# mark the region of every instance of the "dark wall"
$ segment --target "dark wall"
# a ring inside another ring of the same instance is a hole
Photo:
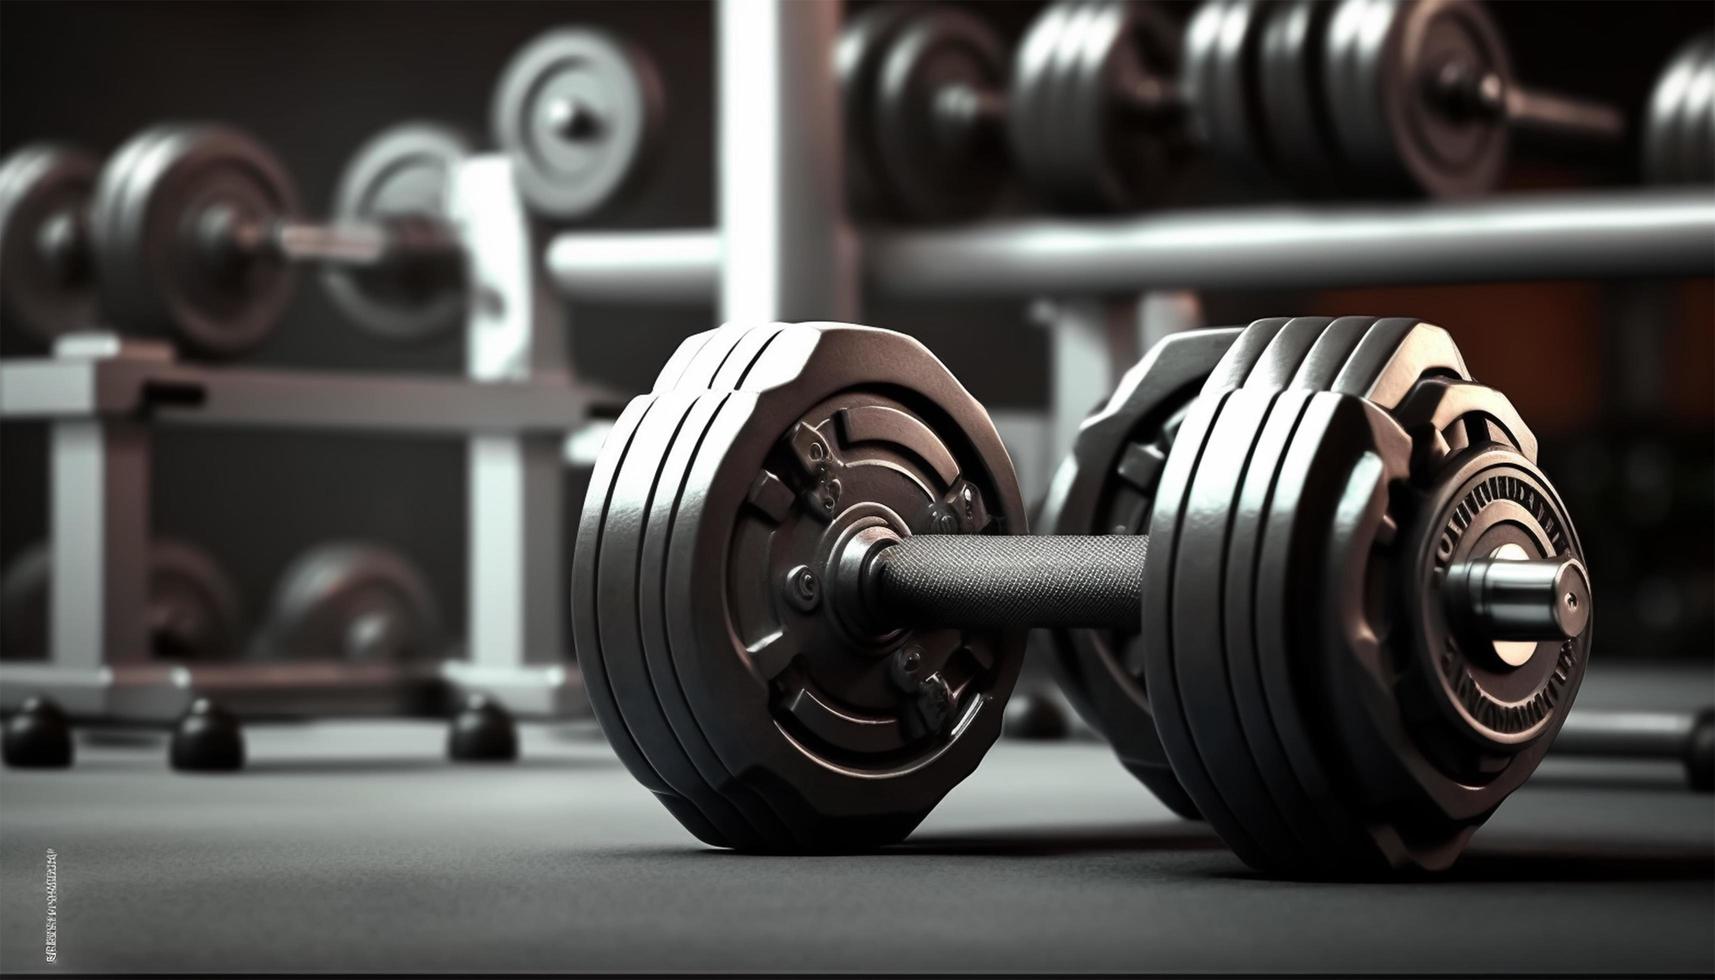
[[[668,123],[659,158],[638,192],[590,224],[611,227],[701,226],[714,220],[712,6],[702,3],[13,3],[0,5],[0,153],[41,138],[70,141],[104,154],[145,125],[166,120],[220,120],[246,128],[278,151],[312,210],[328,199],[347,155],[376,130],[413,117],[450,122],[486,138],[493,82],[511,54],[544,28],[570,23],[608,27],[643,45],[659,64],[668,92]],[[1706,466],[1715,411],[1710,286],[1704,281],[1615,289],[1586,284],[1205,297],[1211,319],[1233,323],[1276,312],[1413,313],[1450,326],[1479,377],[1506,388],[1525,414],[1576,459],[1598,436],[1620,447],[1590,466],[1614,472],[1593,522],[1620,529],[1634,466],[1623,452],[1644,433],[1671,433],[1675,458]],[[425,566],[455,629],[463,624],[463,450],[456,442],[165,432],[154,487],[156,528],[203,542],[232,568],[253,609],[261,606],[277,573],[295,552],[322,538],[357,535],[396,543]],[[1635,110],[1671,49],[1712,22],[1711,7],[1701,3],[1505,3],[1495,4],[1522,76],[1587,94],[1607,94]],[[1038,404],[1044,395],[1045,339],[1016,305],[907,307],[872,305],[867,320],[920,334],[986,400],[1005,407]],[[389,347],[341,323],[308,277],[279,331],[244,363],[374,371],[457,372],[462,351],[454,336],[417,347]],[[574,308],[574,353],[580,373],[632,389],[646,383],[680,336],[709,325],[709,311]],[[0,428],[0,562],[42,534],[46,440],[37,426]],[[1609,548],[1608,568],[1650,567],[1659,554],[1684,559],[1687,540],[1711,541],[1709,508],[1693,477],[1672,505],[1692,523],[1658,523],[1654,536],[1586,534],[1593,552]],[[1636,175],[1630,143],[1618,153],[1585,152],[1555,162],[1524,155],[1506,178],[1515,187],[1629,183]],[[1654,398],[1621,398],[1616,373],[1638,357],[1664,364]],[[1016,38],[1038,7],[1037,3],[976,4],[979,13]],[[1670,296],[1656,328],[1641,332],[1632,313],[1638,288]],[[1198,200],[1266,196],[1268,191],[1197,181]],[[0,356],[33,352],[15,330],[0,330]],[[1634,333],[1656,338],[1648,351]],[[1019,196],[1006,209],[1030,208]]]

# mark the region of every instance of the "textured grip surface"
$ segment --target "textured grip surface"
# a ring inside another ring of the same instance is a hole
[[[866,593],[875,621],[897,626],[1002,628],[1083,627],[1134,630],[1140,629],[1142,578],[1148,543],[1146,535],[1040,536],[915,535],[882,550],[873,561]]]

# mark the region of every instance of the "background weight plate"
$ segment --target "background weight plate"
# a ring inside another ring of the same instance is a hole
[[[203,216],[220,207],[244,220],[266,224],[296,212],[296,195],[284,170],[266,149],[241,132],[214,125],[170,125],[146,130],[121,149],[101,172],[92,206],[91,234],[103,308],[120,325],[170,332],[204,354],[230,356],[253,349],[274,329],[291,295],[294,276],[289,264],[266,252],[218,256],[205,249],[199,233]]]
[[[30,144],[16,150],[0,162],[0,307],[10,321],[40,343],[49,344],[62,333],[98,326],[95,284],[88,267],[86,218],[98,168],[93,158],[79,149],[55,144]],[[49,235],[69,238],[60,262],[51,261],[42,244]]]
[[[243,611],[236,586],[209,553],[183,540],[158,537],[150,546],[144,623],[152,657],[158,660],[204,662],[230,660],[236,656],[243,640]],[[49,656],[50,554],[46,543],[36,543],[20,553],[0,578],[0,652],[8,659],[45,659]]]
[[[1066,106],[1066,146],[1076,167],[1058,196],[1071,208],[1132,210],[1161,199],[1179,154],[1173,133],[1161,123],[1138,121],[1130,103],[1131,96],[1147,78],[1170,80],[1179,78],[1179,38],[1172,24],[1159,8],[1142,0],[1103,0],[1093,5],[1089,23],[1078,45],[1078,56],[1067,68],[1072,104]]]
[[[1180,78],[1195,134],[1210,147],[1215,156],[1240,175],[1255,176],[1266,172],[1272,161],[1260,108],[1260,94],[1257,89],[1257,69],[1263,24],[1269,5],[1259,0],[1212,0],[1199,6],[1186,28]]]
[[[431,123],[412,122],[389,127],[362,145],[342,173],[336,189],[330,220],[332,224],[417,223],[428,226],[444,226],[451,218],[452,183],[459,165],[473,151],[469,139],[453,128]],[[370,268],[324,265],[321,280],[335,306],[359,328],[381,339],[409,342],[434,338],[461,325],[467,304],[463,262],[455,255],[428,260],[396,262]]]
[[[1284,0],[1266,6],[1256,66],[1261,103],[1260,119],[1278,171],[1298,191],[1319,195],[1328,194],[1341,182],[1346,168],[1331,127],[1323,91],[1322,39],[1328,28],[1328,14],[1333,6],[1324,0]]]
[[[494,99],[493,121],[497,142],[512,158],[517,186],[532,208],[550,218],[568,220],[586,217],[617,197],[637,175],[653,151],[664,110],[663,91],[656,70],[641,49],[602,31],[577,28],[553,30],[531,42],[514,57],[502,74]]]
[[[1175,333],[1154,346],[1137,365],[1128,370],[1108,402],[1081,425],[1071,452],[1057,470],[1043,503],[1040,530],[1050,534],[1146,533],[1162,465],[1171,451],[1177,427],[1210,371],[1240,331],[1227,329]],[[1123,764],[1180,816],[1196,817],[1195,809],[1171,772],[1163,755],[1144,686],[1138,634],[1088,630],[1050,630],[1054,675],[1078,713],[1113,745]]]
[[[1493,188],[1506,162],[1510,134],[1503,114],[1489,115],[1451,112],[1431,93],[1426,80],[1450,59],[1462,62],[1476,75],[1495,73],[1508,91],[1513,85],[1510,61],[1498,28],[1475,0],[1416,0],[1410,4],[1387,0],[1337,0],[1324,48],[1325,93],[1337,139],[1360,172],[1372,172],[1381,178],[1380,189],[1406,189],[1439,198],[1475,196]]]
[[[634,398],[620,414],[594,465],[581,514],[571,564],[571,619],[575,646],[594,714],[605,736],[627,771],[655,796],[696,838],[712,846],[731,847],[734,842],[692,802],[668,785],[647,758],[626,723],[608,674],[601,641],[602,607],[600,601],[599,558],[615,480],[621,465],[630,453],[639,425],[657,398],[650,394]]]
[[[880,68],[890,48],[892,37],[917,8],[901,2],[884,2],[865,8],[846,19],[842,26],[836,49],[836,68],[839,80],[847,146],[845,173],[848,202],[855,212],[866,215],[886,215],[892,203],[886,197],[877,149],[876,116],[873,110]]]
[[[1076,7],[1074,0],[1062,0],[1047,7],[1031,22],[1015,52],[1007,110],[1007,128],[1008,142],[1014,165],[1028,181],[1053,186],[1055,169],[1054,156],[1059,148],[1048,132],[1049,121],[1053,116],[1055,65],[1070,15]]]
[[[885,195],[902,215],[929,220],[955,221],[973,218],[989,208],[1003,188],[1007,168],[985,119],[962,131],[948,125],[940,99],[956,85],[983,96],[1004,92],[1006,61],[1002,41],[986,23],[969,12],[950,6],[923,7],[888,37],[886,54],[876,78],[877,91],[870,104],[870,127]]]
[[[352,663],[399,663],[430,660],[442,655],[441,615],[422,573],[401,554],[383,545],[361,542],[329,542],[313,547],[292,561],[280,578],[270,611],[263,654],[271,660],[334,660]]]

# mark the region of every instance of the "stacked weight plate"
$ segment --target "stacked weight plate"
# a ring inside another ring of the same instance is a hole
[[[896,710],[887,652],[897,631],[873,639],[874,656],[863,656],[863,641],[837,637],[825,618],[806,615],[768,585],[784,581],[799,553],[835,543],[830,536],[882,521],[904,531],[1017,527],[1023,510],[1005,453],[981,409],[917,343],[886,332],[838,325],[727,326],[686,341],[661,373],[653,392],[632,402],[619,421],[592,479],[574,557],[574,622],[596,713],[626,764],[694,834],[711,843],[751,850],[821,850],[868,846],[902,838],[977,761],[999,732],[1002,705],[1022,659],[1023,635],[959,636],[949,630],[922,637],[922,656],[961,694],[961,715],[944,728],[918,724]],[[964,525],[945,501],[967,486],[988,505],[995,519]],[[896,501],[851,514],[838,505],[844,485],[859,499]]]

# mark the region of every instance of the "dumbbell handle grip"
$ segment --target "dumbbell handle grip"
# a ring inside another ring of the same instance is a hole
[[[424,219],[402,219],[387,222],[340,224],[321,224],[288,220],[278,222],[271,228],[270,245],[289,260],[357,266],[372,266],[401,261],[449,257],[459,254],[460,244],[452,231],[440,223]]]
[[[1623,138],[1626,129],[1623,113],[1610,105],[1543,92],[1516,86],[1507,91],[1507,115],[1510,122],[1519,129],[1547,136],[1614,141]]]
[[[890,626],[984,628],[1079,627],[1137,631],[1141,625],[1141,589],[1148,544],[1147,536],[914,535],[879,550],[868,564],[863,584],[865,615],[873,622]]]

